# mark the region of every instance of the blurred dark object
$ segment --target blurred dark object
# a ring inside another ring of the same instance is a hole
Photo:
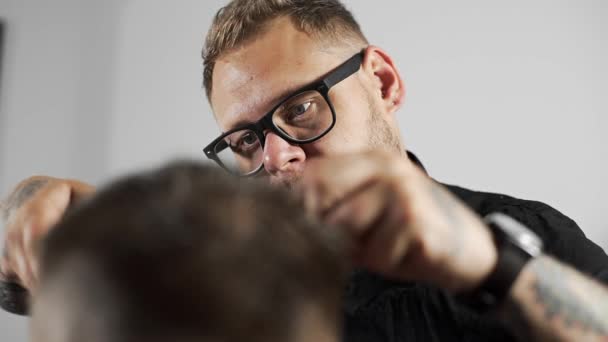
[[[28,315],[28,306],[29,294],[27,290],[21,286],[15,283],[0,281],[0,307],[8,312],[20,315]]]

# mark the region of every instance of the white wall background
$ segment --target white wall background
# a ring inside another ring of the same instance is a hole
[[[520,0],[493,2],[479,0],[447,1],[346,0],[372,42],[385,48],[397,62],[408,87],[408,98],[399,120],[408,146],[420,155],[433,177],[445,182],[547,202],[575,219],[588,235],[606,249],[608,245],[608,87],[608,3],[600,0]],[[82,179],[97,184],[128,171],[154,165],[177,156],[202,157],[201,147],[218,133],[201,88],[200,44],[213,16],[224,1],[181,0],[177,1],[143,0],[0,0],[0,18],[5,21],[7,31],[0,97],[0,194],[5,195],[18,180],[35,173]],[[26,341],[26,320],[0,312],[0,341]]]

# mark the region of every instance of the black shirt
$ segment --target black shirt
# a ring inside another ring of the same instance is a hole
[[[500,322],[491,316],[478,314],[457,301],[445,291],[426,285],[417,283],[401,283],[387,280],[364,271],[357,271],[353,275],[346,291],[344,305],[344,341],[350,342],[369,341],[395,342],[408,341],[510,341],[516,340]],[[444,185],[454,194],[481,216],[494,212],[502,212],[518,220],[535,232],[544,242],[546,253],[607,284],[608,284],[608,257],[601,248],[586,238],[575,222],[549,206],[539,202],[516,199],[505,195],[472,191],[456,186]],[[414,156],[410,154],[410,158],[421,166]]]

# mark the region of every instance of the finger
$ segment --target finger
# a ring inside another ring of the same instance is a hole
[[[27,289],[32,290],[34,282],[34,275],[32,267],[32,257],[28,249],[27,245],[27,241],[30,240],[34,230],[32,221],[28,221],[24,227],[23,230],[21,245],[22,247],[17,257],[19,261],[19,278]]]
[[[412,241],[412,231],[407,225],[402,210],[394,206],[388,207],[376,228],[369,231],[369,233],[360,240],[359,251],[356,262],[374,271],[388,275],[402,277],[403,275],[397,274],[396,269],[403,261],[406,257]]]
[[[311,161],[304,171],[303,183],[305,191],[305,201],[307,208],[313,212],[319,213],[325,211],[333,205],[339,200],[374,178],[378,175],[380,168],[377,158],[369,154],[356,154],[343,156],[327,159],[320,159]]]
[[[9,280],[18,282],[22,284],[30,283],[31,278],[31,274],[29,269],[26,250],[24,244],[24,230],[26,226],[32,224],[32,220],[35,216],[38,205],[36,204],[39,193],[43,191],[52,183],[53,179],[48,177],[44,177],[34,176],[20,182],[4,204],[5,206],[4,220],[6,224],[6,235],[2,266],[2,271]]]
[[[55,225],[64,215],[70,204],[72,192],[71,187],[65,183],[58,183],[48,188],[41,194],[40,199],[37,204],[39,209],[39,212],[37,216],[38,225],[33,228],[36,228],[34,237],[40,237],[46,235],[49,229]]]
[[[9,266],[8,255],[8,254],[5,248],[3,251],[2,257],[0,260],[0,279],[2,279],[6,280],[8,273]]]
[[[26,288],[29,288],[28,283],[29,285],[29,277],[27,269],[27,264],[24,255],[23,250],[20,245],[13,250],[13,254],[11,256],[11,263],[12,271],[15,277],[10,277],[11,282],[16,282],[22,285]]]
[[[32,210],[28,223],[24,228],[23,233],[23,248],[27,264],[26,271],[28,272],[29,286],[33,286],[37,283],[39,267],[39,245],[42,238],[47,235],[48,231],[62,218],[70,203],[71,192],[69,186],[64,183],[59,183],[44,190],[36,204],[37,210]]]
[[[360,238],[363,235],[370,229],[374,229],[374,223],[378,222],[387,205],[399,205],[395,203],[387,203],[387,199],[391,197],[390,190],[383,184],[376,182],[372,182],[366,184],[339,201],[337,204],[328,210],[324,218],[328,224],[345,228],[349,234],[356,238]]]
[[[21,241],[21,231],[12,229],[8,226],[5,240],[5,244],[2,256],[2,273],[6,278],[10,279],[18,277],[19,273],[18,266],[15,256],[17,256],[22,248]]]
[[[68,180],[67,182],[71,189],[71,198],[70,203],[72,204],[92,195],[96,191],[95,187],[77,180]]]

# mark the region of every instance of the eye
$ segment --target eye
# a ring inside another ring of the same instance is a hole
[[[312,104],[311,100],[303,103],[294,106],[289,109],[288,113],[288,117],[289,119],[293,119],[306,113]]]
[[[247,131],[245,132],[241,132],[232,136],[234,140],[228,142],[233,152],[241,154],[248,153],[255,150],[259,145],[259,141],[256,134],[252,131]]]
[[[243,145],[247,146],[252,145],[257,143],[257,136],[252,132],[247,132],[239,139],[238,144],[239,146]]]

